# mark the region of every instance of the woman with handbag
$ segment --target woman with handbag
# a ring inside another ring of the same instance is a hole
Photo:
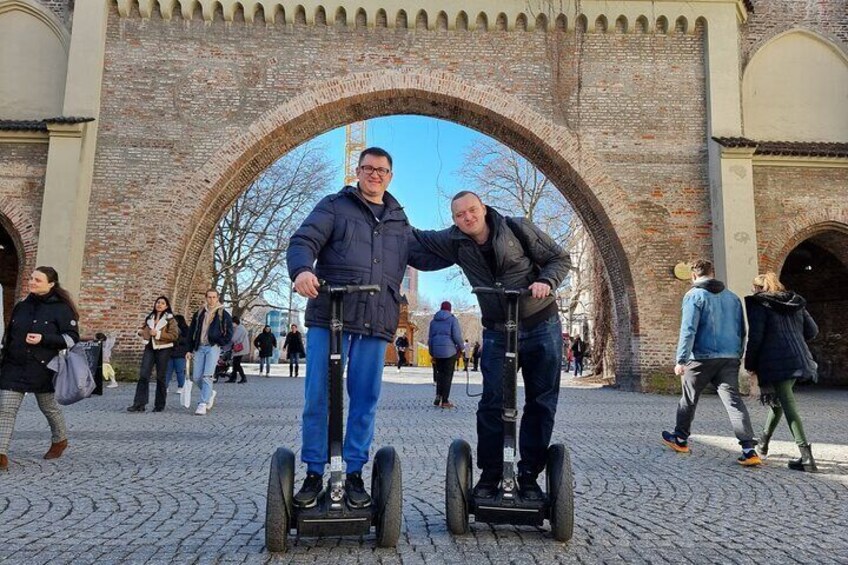
[[[234,328],[232,342],[232,371],[231,376],[227,382],[236,382],[237,375],[240,376],[239,383],[247,383],[245,372],[242,366],[242,362],[244,358],[250,351],[250,342],[248,332],[243,326],[238,316],[232,316]]]
[[[758,381],[761,393],[760,398],[762,404],[769,407],[769,412],[757,446],[758,453],[764,458],[768,455],[770,440],[781,418],[785,415],[790,431],[801,454],[800,458],[787,462],[790,469],[816,473],[817,467],[804,431],[792,389],[798,380],[817,380],[817,366],[806,343],[818,334],[818,327],[806,309],[806,300],[795,292],[787,290],[772,271],[753,278],[753,295],[745,297],[746,311],[749,325],[748,338],[744,362],[745,369]]]
[[[55,373],[46,366],[62,350],[68,347],[64,335],[75,343],[79,341],[78,324],[78,311],[68,292],[60,286],[57,272],[51,267],[37,267],[29,277],[29,295],[14,307],[9,325],[5,333],[3,347],[3,358],[0,364],[0,471],[8,470],[8,448],[14,428],[16,417],[25,393],[34,393],[40,410],[47,419],[51,429],[52,443],[43,459],[55,459],[60,457],[68,445],[65,420],[54,395],[53,377]]]
[[[149,384],[154,365],[156,369],[156,389],[154,405],[154,412],[163,412],[165,407],[167,386],[166,381],[167,368],[175,342],[179,340],[180,334],[179,328],[173,314],[169,300],[164,296],[160,296],[155,300],[153,309],[146,318],[138,334],[146,343],[142,358],[139,377],[133,404],[127,408],[127,412],[144,412],[149,399]]]

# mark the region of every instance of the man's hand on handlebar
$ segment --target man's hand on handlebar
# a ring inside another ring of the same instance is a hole
[[[309,271],[304,271],[298,274],[294,282],[294,288],[297,293],[308,298],[317,298],[320,285],[319,281],[315,274]]]
[[[547,283],[543,282],[535,282],[529,286],[529,289],[533,298],[540,299],[544,298],[550,295],[551,291],[551,287]]]

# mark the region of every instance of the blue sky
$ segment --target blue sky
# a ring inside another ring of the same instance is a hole
[[[465,187],[458,173],[467,149],[485,136],[473,130],[447,121],[418,116],[392,116],[367,121],[367,146],[381,146],[392,154],[394,175],[389,191],[400,201],[413,225],[423,229],[438,229],[451,225],[448,201],[443,196],[452,195]],[[469,289],[461,284],[462,277],[450,277],[447,270],[436,273],[419,273],[419,294],[437,305],[444,300],[473,302]],[[343,181],[345,127],[320,135],[315,141],[325,146],[331,159],[338,160],[339,172],[337,186],[342,187]]]

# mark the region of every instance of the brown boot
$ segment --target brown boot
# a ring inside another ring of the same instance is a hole
[[[7,471],[8,469],[8,459],[7,455],[4,454],[0,454],[0,471]]]
[[[44,455],[44,459],[50,460],[59,458],[67,447],[68,443],[67,438],[57,443],[52,443],[50,448],[46,454]]]

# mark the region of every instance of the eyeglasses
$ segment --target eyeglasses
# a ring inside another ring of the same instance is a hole
[[[359,166],[359,170],[367,176],[370,176],[371,174],[376,172],[380,178],[384,178],[391,173],[390,169],[382,167],[375,167],[368,165]]]

